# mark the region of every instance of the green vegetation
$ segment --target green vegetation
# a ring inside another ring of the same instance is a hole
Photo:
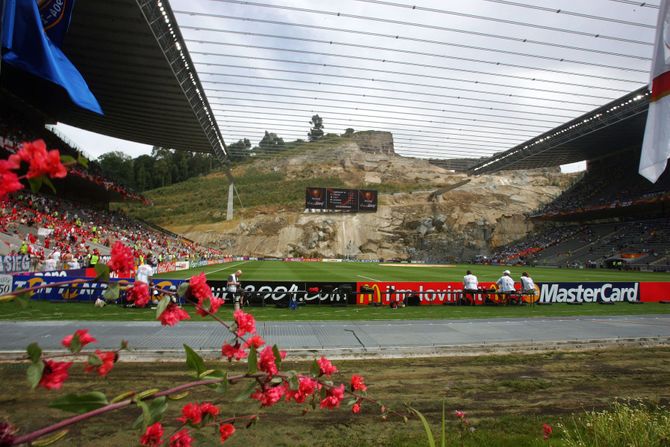
[[[647,303],[643,305],[633,305],[622,303],[609,306],[590,304],[579,306],[572,306],[564,304],[555,304],[551,306],[475,306],[419,306],[393,310],[386,306],[382,307],[364,306],[332,307],[328,305],[313,305],[303,306],[295,311],[273,306],[247,308],[258,321],[326,321],[399,320],[445,320],[507,318],[536,318],[578,316],[608,316],[666,314],[670,313],[670,305],[655,303]],[[57,303],[41,301],[31,301],[29,307],[24,308],[15,303],[0,304],[0,320],[21,321],[71,320],[128,321],[155,321],[155,310],[147,309],[124,308],[116,305],[109,305],[103,308],[96,308],[90,303],[73,302]],[[229,316],[232,311],[232,305],[225,305],[220,311]],[[188,321],[203,321],[200,317],[194,318]],[[191,314],[195,315],[194,309],[187,307]]]
[[[461,425],[454,412],[463,410],[473,430],[463,435],[463,445],[469,447],[571,447],[576,425],[585,430],[597,417],[587,412],[610,410],[607,414],[618,420],[615,424],[602,419],[602,427],[610,428],[612,437],[629,435],[640,441],[646,440],[642,433],[655,432],[660,435],[667,429],[668,411],[655,409],[670,384],[670,348],[617,348],[593,352],[551,352],[543,354],[524,355],[335,361],[339,371],[334,380],[347,382],[353,373],[365,376],[369,396],[376,398],[394,410],[403,411],[405,403],[420,411],[426,418],[434,433],[440,433],[443,400],[446,407],[446,438],[448,447],[461,446]],[[220,406],[224,415],[260,413],[260,422],[248,430],[239,424],[236,434],[224,445],[235,446],[412,447],[427,447],[426,435],[419,418],[411,418],[407,424],[394,416],[383,422],[377,409],[364,402],[361,414],[353,415],[346,406],[332,411],[309,411],[303,416],[302,407],[283,402],[271,408],[259,408],[256,401],[234,402],[235,398],[247,387],[241,383],[222,395],[205,388],[192,392],[186,400],[211,401]],[[0,420],[8,420],[20,426],[23,433],[62,419],[70,415],[46,406],[49,402],[65,394],[99,390],[111,398],[124,391],[173,386],[191,379],[182,363],[127,363],[122,359],[105,380],[86,373],[77,364],[70,369],[71,378],[60,392],[30,392],[25,377],[27,364],[0,363],[0,376],[5,392],[0,394]],[[135,446],[139,433],[128,429],[139,413],[135,411],[112,413],[73,428],[67,436],[71,445]],[[651,408],[648,417],[626,410],[622,410],[614,403],[617,397],[633,397]],[[518,390],[497,384],[508,380],[525,381],[542,381],[547,387]],[[174,429],[181,406],[187,401],[171,401],[163,421]],[[613,441],[597,444],[586,438],[585,446],[661,446],[661,442],[617,444]],[[284,369],[301,371],[309,368],[309,362],[290,362],[290,355]],[[546,422],[554,428],[549,441],[543,441],[543,426]],[[207,362],[207,368],[221,368],[221,362]],[[234,362],[231,370],[241,370]],[[629,422],[623,416],[634,417]]]
[[[611,409],[600,411],[589,411],[582,415],[570,417],[565,423],[561,424],[561,428],[564,433],[565,445],[571,447],[591,446],[596,447],[627,447],[631,446],[662,447],[670,445],[670,413],[668,409],[649,405],[644,402],[626,402],[616,401]]]
[[[528,271],[535,282],[630,282],[670,282],[670,273],[635,272],[601,269],[566,269],[539,267],[514,266],[510,267],[483,265],[417,265],[386,263],[332,262],[291,262],[269,261],[242,261],[162,274],[157,277],[170,278],[188,278],[204,270],[209,279],[226,279],[230,272],[239,268],[245,271],[241,281],[303,281],[340,282],[419,281],[428,282],[433,281],[462,282],[466,270],[471,269],[481,282],[497,281],[504,269],[509,269],[513,277],[518,282],[522,272]]]

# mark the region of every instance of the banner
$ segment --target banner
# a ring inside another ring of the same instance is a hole
[[[74,4],[74,0],[46,0],[39,8],[42,25],[49,38],[56,46],[61,47],[66,33],[69,26]]]
[[[8,273],[29,272],[31,268],[30,255],[5,255],[0,257],[0,273]]]
[[[300,304],[355,304],[354,294],[356,283],[290,282],[253,282],[242,281],[242,289],[246,296],[246,302],[253,306],[274,305],[282,307],[288,307],[290,301],[294,300]],[[231,293],[226,292],[226,281],[207,281],[216,297],[225,299],[225,303],[231,303],[233,298]]]
[[[377,191],[371,190],[365,190],[334,188],[306,187],[305,209],[328,210],[347,212],[377,212],[377,199],[378,195]]]
[[[175,263],[175,269],[178,270],[185,270],[189,269],[189,261],[178,261],[176,262]]]
[[[13,289],[13,279],[12,275],[0,274],[0,296],[4,295],[11,292]]]

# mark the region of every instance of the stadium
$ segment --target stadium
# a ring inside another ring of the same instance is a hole
[[[655,73],[663,79],[658,44],[669,5],[610,0],[587,6],[482,0],[458,8],[427,0],[420,5],[370,0],[349,0],[340,6],[285,2],[126,0],[94,1],[0,0],[2,49],[0,75],[0,375],[8,387],[0,399],[0,446],[73,442],[77,445],[426,445],[442,429],[443,445],[662,445],[669,432],[666,388],[669,383],[670,177],[663,158],[641,175],[653,122],[665,124]],[[359,378],[338,392],[327,357],[338,360],[339,374],[364,374],[369,391]],[[59,356],[84,361],[83,371],[71,370],[55,378]],[[105,378],[113,366],[124,378],[88,385],[91,370]],[[195,380],[181,389],[183,357]],[[614,417],[626,420],[622,426],[588,429]],[[98,338],[95,353],[84,350],[89,330]],[[272,350],[254,345],[244,334],[265,339]],[[115,138],[113,151],[101,152],[107,137]],[[133,158],[132,144],[142,145],[145,152]],[[578,163],[584,170],[568,173],[565,166]],[[169,402],[187,397],[196,404]]]

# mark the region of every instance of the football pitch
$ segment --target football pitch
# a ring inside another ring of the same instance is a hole
[[[209,280],[225,280],[229,274],[242,269],[241,281],[296,281],[319,282],[376,282],[391,281],[426,282],[461,281],[467,270],[471,270],[478,278],[480,282],[495,281],[501,276],[503,270],[510,270],[514,279],[518,282],[522,272],[527,272],[537,282],[626,282],[630,281],[653,282],[670,282],[670,273],[639,272],[598,269],[575,269],[517,266],[469,265],[465,264],[449,265],[349,262],[297,262],[275,261],[239,261],[214,265],[156,275],[160,278],[185,279],[204,271]]]

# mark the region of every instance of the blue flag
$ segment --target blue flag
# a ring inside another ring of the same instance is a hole
[[[45,31],[51,42],[60,48],[61,47],[66,33],[70,23],[73,7],[76,0],[46,0],[39,8],[42,24]]]
[[[2,31],[3,61],[15,67],[52,82],[64,88],[73,102],[83,108],[99,114],[103,114],[101,107],[80,73],[64,54],[47,36],[44,30],[37,4],[34,0],[5,0],[5,12],[2,24]]]

